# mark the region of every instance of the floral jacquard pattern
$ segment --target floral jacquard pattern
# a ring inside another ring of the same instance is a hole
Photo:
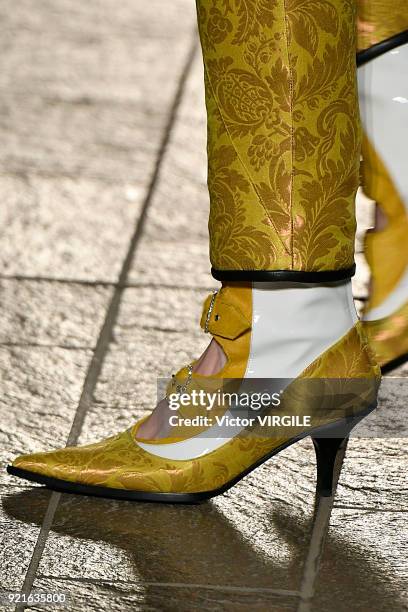
[[[218,270],[288,270],[321,271],[348,268],[353,265],[354,202],[358,181],[360,133],[355,74],[355,1],[349,0],[197,0],[197,13],[204,60],[208,127],[208,181],[211,205],[209,226],[211,263]]]

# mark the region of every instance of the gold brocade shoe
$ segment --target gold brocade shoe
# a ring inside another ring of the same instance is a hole
[[[372,289],[370,297],[363,314],[363,324],[365,332],[379,364],[385,372],[408,360],[408,247],[407,243],[408,231],[408,219],[404,216],[398,224],[389,224],[384,230],[368,233],[365,242],[366,246],[365,252],[372,274]]]
[[[8,468],[9,473],[47,486],[55,490],[129,500],[193,503],[205,500],[225,491],[266,460],[305,437],[311,436],[315,444],[317,460],[317,490],[322,495],[331,495],[336,454],[353,427],[375,407],[380,374],[353,309],[350,283],[327,285],[262,284],[226,286],[205,301],[201,324],[223,348],[227,359],[225,367],[214,377],[197,376],[192,367],[183,368],[169,384],[167,397],[205,387],[207,377],[211,391],[227,378],[240,383],[278,380],[283,389],[281,405],[267,405],[265,416],[276,417],[264,427],[256,417],[250,426],[236,424],[222,431],[216,422],[196,431],[177,430],[172,437],[151,441],[137,438],[141,420],[126,431],[94,444],[20,456]],[[284,416],[291,419],[291,428],[275,423]],[[231,404],[222,416],[238,415]],[[190,404],[186,412],[191,414],[193,408]]]
[[[383,373],[385,373],[397,367],[402,365],[408,361],[408,301],[402,307],[389,316],[371,321],[364,321],[364,329],[374,353]]]
[[[406,150],[408,135],[408,80],[405,75],[408,58],[408,30],[381,42],[358,54],[360,103],[364,128],[362,179],[364,192],[376,202],[387,221],[387,227],[378,231],[369,232],[366,237],[365,253],[372,275],[371,296],[363,314],[364,328],[379,364],[385,369],[389,369],[407,359],[408,349],[408,181]]]

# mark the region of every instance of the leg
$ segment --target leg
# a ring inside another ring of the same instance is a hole
[[[351,277],[353,267],[354,203],[358,180],[360,137],[355,70],[355,0],[289,0],[238,2],[217,3],[213,0],[197,0],[198,18],[204,59],[208,124],[209,186],[211,203],[210,228],[211,259],[214,276],[222,280],[295,280],[315,282]]]
[[[322,282],[351,277],[354,264],[354,202],[359,179],[360,134],[355,73],[355,17],[353,0],[332,0],[318,3],[302,0],[254,1],[250,3],[231,2],[221,6],[214,0],[197,0],[197,15],[204,62],[208,127],[208,183],[211,205],[209,225],[210,235],[210,254],[214,277],[224,281],[287,281]],[[196,374],[215,375],[225,364],[226,358],[218,342],[213,341],[194,367]],[[140,436],[154,437],[168,434],[168,406],[164,400],[150,418],[140,427]],[[276,286],[269,293],[261,291],[262,303],[267,295],[273,303],[268,307],[272,313],[277,296]],[[344,311],[344,305],[335,288],[332,309]],[[317,338],[309,338],[309,356],[312,344],[321,346]],[[307,302],[316,301],[309,287]],[[299,303],[299,311],[305,308],[303,297]],[[335,331],[329,338],[333,342],[337,339]]]
[[[371,43],[369,48],[359,53],[359,59],[362,63],[359,80],[362,115],[366,133],[363,142],[363,156],[362,177],[364,192],[376,202],[377,206],[375,230],[366,235],[365,253],[372,273],[371,294],[364,313],[365,327],[380,364],[384,366],[408,352],[408,251],[406,238],[408,231],[408,191],[406,151],[408,115],[406,102],[408,98],[408,82],[405,77],[408,54],[408,8],[405,1],[395,0],[361,0],[360,11],[365,25],[359,41],[360,48],[365,48]],[[370,31],[367,36],[368,24]]]
[[[159,440],[147,439],[143,420],[128,430],[94,445],[18,457],[9,469],[13,474],[66,490],[115,497],[161,501],[198,501],[225,491],[253,467],[312,432],[317,440],[328,433],[338,439],[338,425],[373,408],[379,373],[357,319],[352,299],[350,281],[354,266],[354,199],[359,180],[360,131],[356,83],[355,46],[355,0],[197,0],[197,13],[205,66],[210,200],[210,250],[214,276],[223,281],[222,289],[205,299],[200,325],[213,339],[204,356],[181,369],[169,382],[164,410],[155,414],[166,423],[171,401],[188,396],[176,414],[183,417],[209,416],[209,424],[173,429]],[[309,415],[311,428],[263,429],[260,423],[252,429],[238,423],[223,429],[215,417],[228,415],[238,405],[217,400],[212,414],[193,404],[193,392],[203,391],[217,396],[227,378],[240,387],[252,378],[275,380],[289,379],[318,381],[319,397],[292,394],[292,381],[283,382],[284,398],[276,411],[295,418]],[[333,393],[323,380],[358,378],[359,394]]]

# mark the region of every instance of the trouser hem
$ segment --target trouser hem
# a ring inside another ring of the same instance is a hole
[[[212,267],[211,273],[214,278],[221,281],[241,281],[260,282],[287,281],[305,283],[321,283],[339,281],[349,279],[355,275],[356,265],[349,268],[336,270],[312,271],[280,270],[219,270]]]
[[[359,67],[392,50],[404,44],[408,43],[408,30],[405,30],[397,34],[368,48],[357,53],[357,66]]]

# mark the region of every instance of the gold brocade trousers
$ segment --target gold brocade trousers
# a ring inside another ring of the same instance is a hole
[[[358,186],[362,134],[360,124],[356,75],[357,21],[357,0],[197,0],[198,23],[204,63],[208,133],[208,183],[210,198],[210,256],[213,275],[220,280],[288,280],[315,282],[349,278],[354,272],[355,197]],[[364,33],[359,46],[369,46],[378,38],[403,27],[393,7],[397,4],[406,20],[405,0],[361,0],[359,19]],[[396,17],[387,29],[383,21],[384,5]]]

